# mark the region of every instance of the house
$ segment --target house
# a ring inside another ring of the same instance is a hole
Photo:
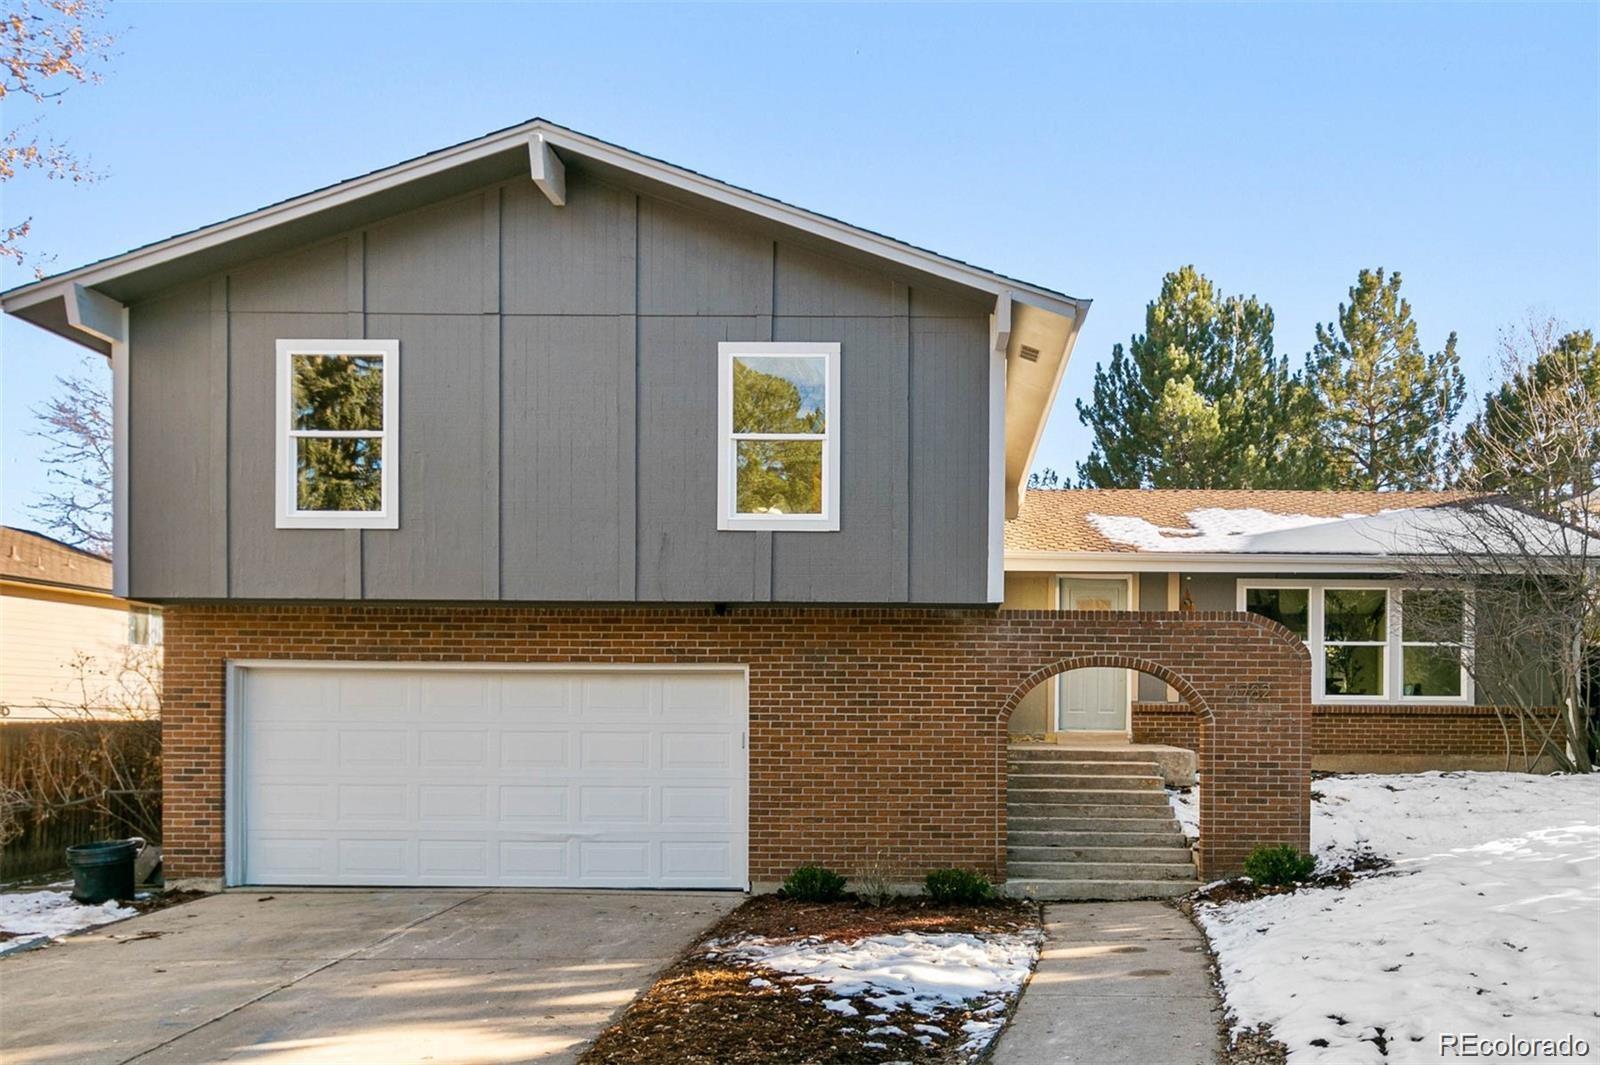
[[[1470,605],[1458,592],[1462,645],[1477,656],[1470,672],[1434,626],[1421,635],[1405,622],[1406,605],[1421,596],[1448,594],[1411,587],[1395,544],[1464,498],[1456,492],[1085,490],[1030,491],[1005,531],[1007,608],[1172,611],[1247,611],[1280,622],[1310,650],[1314,770],[1380,772],[1505,768],[1505,734],[1493,703],[1478,693],[1473,676],[1495,668],[1491,648],[1473,649]],[[1174,689],[1149,675],[1102,669],[1074,671],[1032,690],[1009,720],[1012,734],[1070,741],[1109,732],[1139,742],[1195,748],[1195,718]]]
[[[112,565],[107,559],[33,531],[0,526],[0,725],[22,721],[55,720],[64,713],[115,716],[128,705],[148,709],[156,703],[140,669],[125,677],[124,667],[144,662],[159,669],[162,638],[162,616],[159,606],[123,599],[112,593]]]
[[[386,884],[739,888],[771,884],[808,860],[855,872],[873,864],[909,881],[941,865],[1008,875],[1008,717],[1025,694],[1056,673],[1091,664],[1141,668],[1184,691],[1205,737],[1200,765],[1218,795],[1202,812],[1201,870],[1230,871],[1260,842],[1308,843],[1307,652],[1275,623],[1230,612],[1191,615],[1005,613],[1004,522],[1021,508],[1026,474],[1089,301],[920,249],[538,119],[1,293],[3,311],[110,357],[114,381],[116,591],[165,608],[165,865],[170,881],[197,884]]]

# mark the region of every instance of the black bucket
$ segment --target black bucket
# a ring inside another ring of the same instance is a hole
[[[97,905],[113,899],[120,900],[132,899],[135,895],[135,863],[146,842],[138,837],[124,840],[97,842],[66,847],[67,862],[74,879],[73,899],[81,903]]]

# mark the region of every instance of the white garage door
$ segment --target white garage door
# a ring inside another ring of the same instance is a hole
[[[235,883],[301,885],[415,885],[745,888],[747,884],[747,707],[743,671],[521,670],[248,666],[236,674],[232,707],[233,780],[229,846],[230,878]]]

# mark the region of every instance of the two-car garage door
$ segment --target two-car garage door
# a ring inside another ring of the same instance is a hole
[[[229,835],[229,880],[248,884],[747,888],[747,687],[743,670],[499,669],[254,664],[236,666],[232,688]]]

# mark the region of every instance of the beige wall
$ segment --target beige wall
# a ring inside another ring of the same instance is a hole
[[[1005,595],[1002,609],[1052,609],[1056,607],[1053,575],[1048,573],[1008,572],[1005,576]],[[1027,694],[1013,712],[1008,730],[1015,733],[1042,733],[1050,730],[1054,720],[1055,683],[1047,681],[1038,685]]]
[[[91,657],[94,669],[110,671],[108,676],[92,676],[88,702],[117,704],[118,699],[107,695],[106,688],[114,684],[128,649],[128,602],[108,597],[7,583],[0,587],[0,707],[7,709],[0,722],[54,718],[47,706],[85,702],[73,659],[80,652]],[[143,687],[135,677],[128,684],[136,691]],[[148,693],[138,692],[138,696],[153,706]]]

